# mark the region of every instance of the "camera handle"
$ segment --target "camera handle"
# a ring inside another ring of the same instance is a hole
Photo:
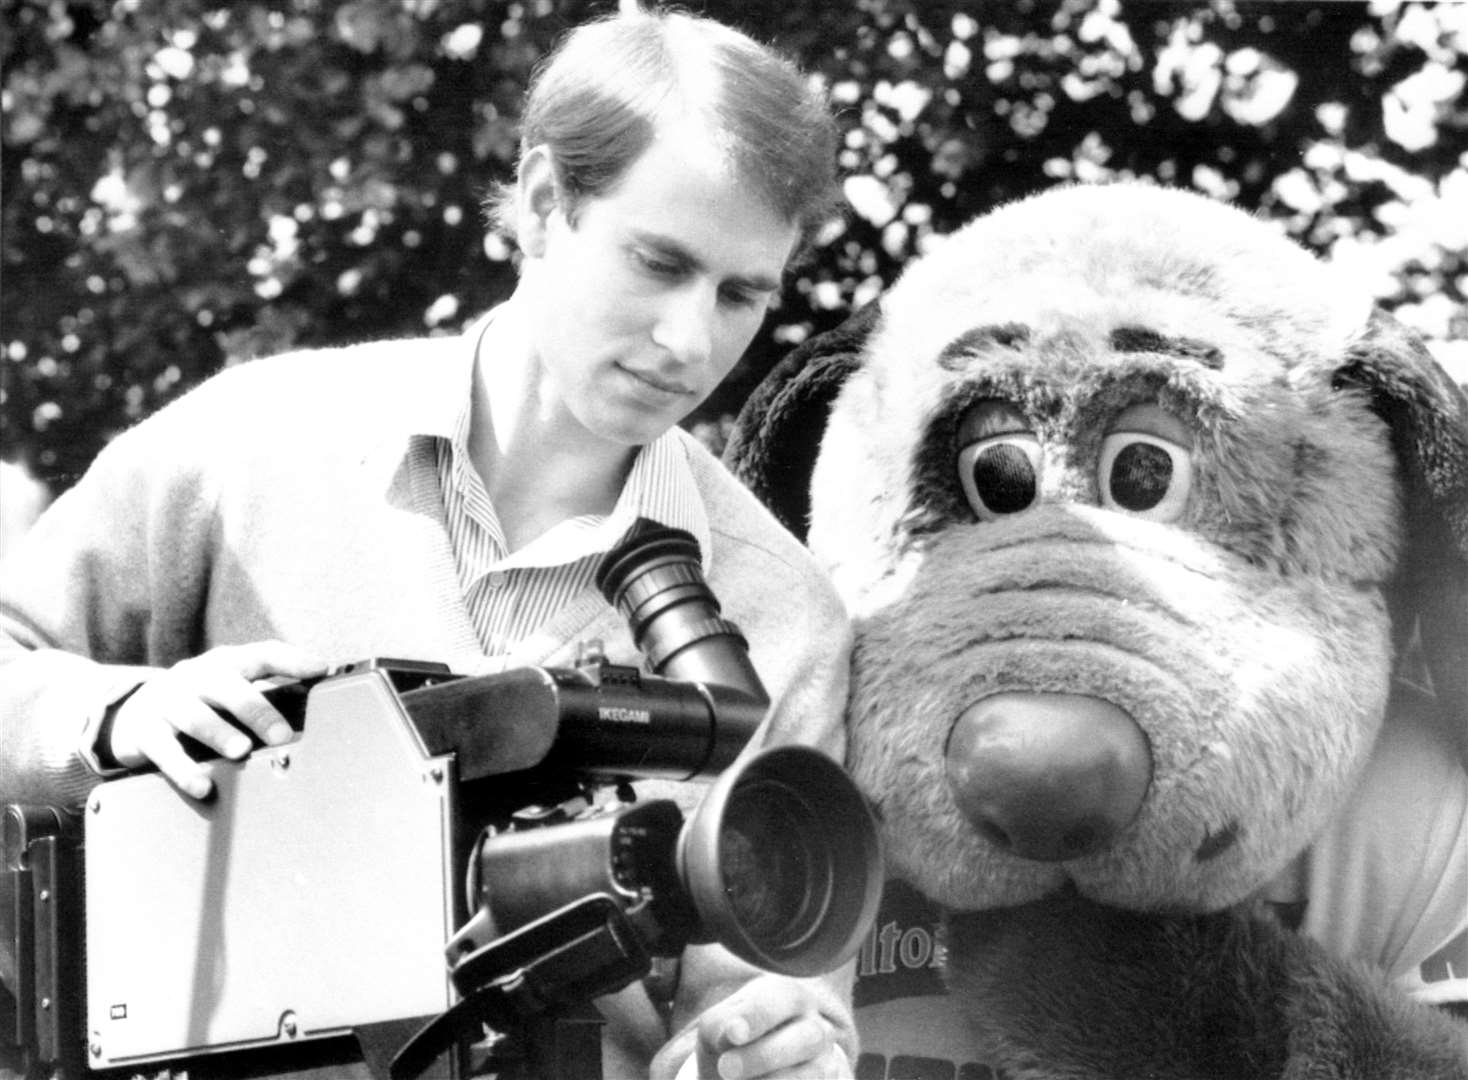
[[[592,998],[621,989],[651,971],[651,957],[623,911],[612,898],[600,892],[583,898],[468,953],[451,971],[462,998],[416,1033],[391,1060],[390,1080],[414,1080],[461,1040],[476,1040],[485,1024],[504,1037],[516,1040],[537,1080],[601,1080],[601,1022],[590,1003]]]
[[[0,985],[0,1048],[18,1047],[26,1074],[43,1073],[72,1080],[83,1074],[85,1049],[82,1007],[72,989],[81,983],[83,966],[80,940],[75,932],[84,906],[79,818],[60,807],[9,804],[0,815],[0,851],[7,880],[0,892],[11,903],[9,949],[15,964],[12,986]]]

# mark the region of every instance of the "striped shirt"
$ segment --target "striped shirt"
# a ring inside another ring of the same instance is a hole
[[[481,645],[487,656],[505,655],[550,624],[559,613],[595,592],[594,575],[603,555],[610,550],[640,516],[684,530],[706,541],[708,526],[702,502],[682,449],[668,433],[639,450],[618,500],[609,515],[583,515],[563,521],[515,552],[507,552],[502,528],[468,450],[473,394],[473,369],[471,363],[463,397],[449,432],[434,439],[434,461],[460,588]],[[476,345],[485,335],[470,333],[465,340]]]

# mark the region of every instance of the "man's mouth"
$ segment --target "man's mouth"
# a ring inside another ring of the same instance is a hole
[[[637,381],[661,393],[673,396],[692,395],[693,389],[684,383],[659,376],[655,371],[635,369],[624,365],[618,365],[620,369]]]

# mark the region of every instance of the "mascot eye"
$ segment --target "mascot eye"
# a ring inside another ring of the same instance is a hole
[[[1108,508],[1159,521],[1172,521],[1180,516],[1186,504],[1191,485],[1192,466],[1189,451],[1175,442],[1152,435],[1135,432],[1109,434],[1103,441],[1100,458],[1099,483],[1102,504]]]
[[[980,520],[986,521],[1027,510],[1038,498],[1042,456],[1038,439],[1029,433],[1013,433],[986,438],[965,446],[958,455],[958,472],[969,504]]]

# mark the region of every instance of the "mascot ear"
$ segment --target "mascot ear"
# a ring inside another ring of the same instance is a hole
[[[724,453],[725,464],[762,501],[789,531],[804,542],[809,525],[810,479],[819,452],[832,403],[847,378],[860,367],[866,341],[879,320],[879,301],[872,301],[834,329],[808,339],[774,368],[748,397],[736,420]]]
[[[1374,408],[1390,428],[1404,491],[1406,547],[1398,577],[1390,595],[1400,657],[1416,642],[1431,679],[1440,716],[1468,766],[1468,397],[1433,360],[1421,341],[1393,318],[1378,309],[1336,373],[1336,386],[1361,386],[1372,396]]]

